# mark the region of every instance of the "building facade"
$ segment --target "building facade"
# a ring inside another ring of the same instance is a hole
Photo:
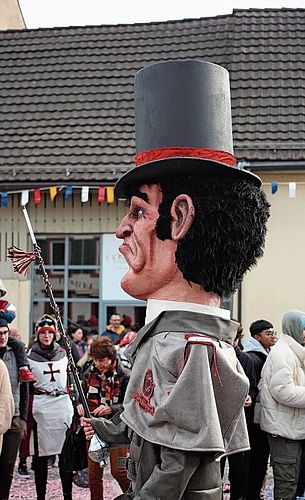
[[[270,319],[279,330],[282,313],[291,308],[304,309],[303,268],[305,189],[305,108],[303,95],[305,82],[303,67],[305,62],[305,9],[235,9],[232,14],[216,17],[131,25],[99,26],[29,30],[3,29],[0,33],[0,179],[1,206],[0,275],[8,290],[8,298],[17,308],[17,323],[27,340],[38,316],[50,307],[35,264],[27,276],[16,275],[6,255],[7,249],[12,245],[31,251],[32,244],[22,211],[22,197],[28,211],[65,324],[76,322],[79,315],[98,318],[100,330],[105,328],[107,317],[113,310],[130,315],[135,323],[142,324],[146,307],[120,291],[119,282],[125,266],[118,252],[115,230],[126,211],[124,200],[113,200],[113,187],[117,179],[133,166],[135,150],[134,137],[133,84],[134,74],[144,66],[160,60],[197,58],[223,65],[230,73],[234,150],[238,163],[261,176],[271,207],[265,255],[256,268],[247,274],[240,289],[224,306],[231,308],[233,316],[242,322],[246,331],[252,321],[261,318]]]

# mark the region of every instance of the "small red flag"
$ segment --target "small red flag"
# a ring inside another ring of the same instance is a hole
[[[98,202],[104,202],[105,200],[105,188],[104,186],[100,186],[98,190]]]
[[[35,189],[34,190],[34,200],[36,205],[41,203],[41,193],[39,188]]]

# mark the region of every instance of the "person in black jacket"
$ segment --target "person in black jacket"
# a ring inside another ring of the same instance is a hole
[[[0,500],[8,500],[13,476],[14,467],[27,417],[29,397],[29,383],[19,383],[19,371],[16,357],[12,348],[8,346],[9,332],[9,326],[6,320],[1,317],[0,324],[0,356],[8,369],[11,387],[15,405],[15,411],[12,419],[10,428],[3,434],[3,444],[0,456]]]
[[[261,376],[261,372],[271,348],[276,343],[276,334],[272,323],[266,320],[261,319],[253,322],[250,326],[250,336],[247,340],[244,351],[252,359],[255,375],[255,393],[247,415],[247,424],[251,449],[250,452],[250,461],[247,500],[260,500],[260,493],[267,471],[269,455],[270,451],[267,433],[261,430],[259,422],[255,422],[254,411],[258,393],[258,386]]]
[[[230,500],[240,500],[246,498],[249,474],[250,454],[249,450],[242,452],[233,454],[228,456],[229,468],[229,473],[228,477],[230,482]],[[250,386],[244,409],[247,422],[250,415],[250,407],[256,395],[256,378],[252,358],[240,348],[240,342],[243,336],[243,327],[240,322],[233,345],[237,358],[241,364],[249,380]],[[221,461],[221,466],[222,474],[223,476],[226,458],[224,457]]]

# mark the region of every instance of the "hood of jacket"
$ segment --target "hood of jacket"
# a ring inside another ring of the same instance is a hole
[[[258,352],[265,355],[267,357],[269,353],[269,351],[265,349],[261,343],[257,341],[254,337],[250,336],[246,341],[245,347],[244,348],[244,352]]]
[[[282,332],[292,338],[300,344],[303,344],[303,331],[305,327],[305,312],[297,310],[290,310],[285,313],[282,319]]]

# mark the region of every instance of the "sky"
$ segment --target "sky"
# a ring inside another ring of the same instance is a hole
[[[284,7],[295,8],[305,8],[305,0],[254,0],[250,1],[242,0],[122,0],[19,0],[20,5],[27,28],[60,27],[109,24],[129,24],[159,21],[179,20],[189,18],[210,17],[225,14],[231,14],[233,9],[266,8],[280,8]]]

